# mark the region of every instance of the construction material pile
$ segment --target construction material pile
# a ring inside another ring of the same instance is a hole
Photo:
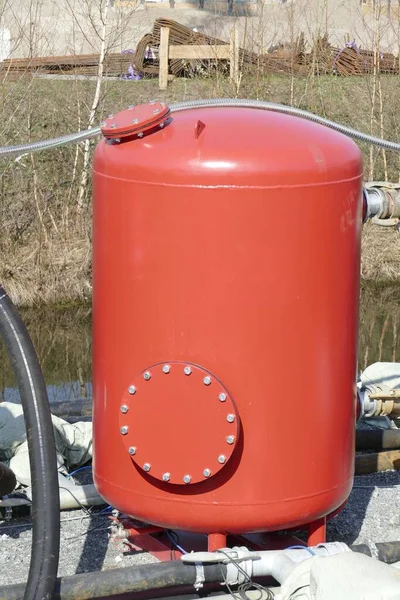
[[[58,56],[38,57],[22,59],[17,59],[11,58],[0,62],[0,77],[4,78],[7,75],[15,75],[20,76],[24,74],[39,75],[71,75],[96,76],[98,72],[99,62],[99,54],[91,54],[87,55],[74,55]],[[103,68],[103,72],[104,76],[112,76],[119,77],[128,71],[131,61],[131,55],[123,53],[110,53],[105,56]]]
[[[198,32],[169,19],[157,19],[154,23],[152,32],[144,36],[138,43],[134,57],[134,65],[136,70],[148,75],[156,75],[159,71],[159,65],[158,50],[160,45],[161,27],[169,28],[169,45],[220,45],[229,44],[229,42]],[[272,53],[263,55],[241,48],[239,52],[240,65],[260,69],[266,73],[286,73],[290,67],[296,73],[304,72],[304,62],[305,52],[304,35],[300,37],[293,46],[282,46]],[[210,65],[213,60],[193,59],[189,61],[182,59],[175,59],[169,61],[169,73],[175,76],[184,75],[196,65]],[[219,60],[222,65],[227,61]]]
[[[290,74],[305,75],[313,73],[318,75],[327,74],[335,74],[343,76],[361,75],[378,71],[389,74],[399,74],[399,68],[400,58],[390,54],[359,49],[355,42],[347,41],[343,48],[336,48],[330,45],[327,36],[317,38],[309,52],[306,52],[305,34],[301,34],[292,44],[282,44],[270,49],[268,53],[260,54],[240,47],[239,56],[241,69],[248,73],[254,70],[263,74]],[[135,68],[142,73],[149,75],[158,75],[159,68],[158,51],[160,43],[160,32],[162,27],[169,28],[169,45],[217,45],[230,43],[195,31],[172,20],[166,19],[159,19],[154,22],[152,32],[145,35],[138,44],[134,57]],[[188,68],[188,61],[181,59],[174,59],[169,62],[169,71],[172,76],[186,75]],[[189,66],[204,64],[210,64],[210,60],[192,59]]]
[[[169,45],[223,45],[227,42],[194,31],[174,21],[167,19],[157,19],[154,23],[152,32],[144,36],[138,43],[134,56],[134,64],[137,71],[150,75],[158,75],[159,69],[158,49],[160,45],[161,27],[169,27]],[[181,75],[186,66],[182,59],[170,60],[169,67],[170,73],[176,76]]]
[[[319,75],[330,74],[345,76],[358,76],[375,72],[397,75],[400,73],[400,58],[391,54],[360,49],[354,41],[347,41],[343,48],[332,47],[326,35],[316,39],[310,50],[306,51],[305,37],[302,33],[293,43],[280,44],[261,54],[241,47],[239,53],[240,69],[247,73],[256,72],[261,75],[276,74],[304,75],[313,74]],[[197,46],[229,44],[229,40],[223,40],[193,30],[170,19],[157,19],[154,23],[152,30],[140,40],[135,50],[106,54],[103,67],[103,76],[139,79],[142,75],[157,76],[159,72],[159,49],[162,26],[169,29],[169,44]],[[7,59],[0,63],[0,79],[6,76],[37,75],[68,75],[97,76],[99,64],[99,54],[85,55],[53,56],[22,59]],[[216,68],[224,70],[228,67],[228,61],[223,59],[173,59],[169,61],[169,73],[174,76],[181,76],[190,73],[204,74]]]
[[[360,75],[378,72],[395,75],[399,74],[399,57],[396,57],[392,54],[366,50],[359,48],[354,41],[346,43],[343,49],[331,48],[325,36],[322,43],[325,48],[325,52],[327,51],[334,55],[332,66],[334,72],[343,76]],[[319,58],[318,51],[315,55]]]

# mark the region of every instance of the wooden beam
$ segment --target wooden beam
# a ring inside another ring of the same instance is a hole
[[[196,59],[200,60],[205,59],[230,59],[231,53],[230,46],[226,45],[171,45],[169,48],[169,58],[174,59],[184,59],[191,60]]]
[[[169,35],[170,31],[168,27],[161,27],[160,43],[159,50],[159,90],[166,90],[168,85],[168,71],[169,49]]]
[[[169,27],[161,27],[159,54],[159,89],[163,90],[167,89],[168,81],[168,63],[169,59],[188,60],[230,60],[230,75],[231,79],[236,86],[239,85],[240,78],[239,67],[239,34],[236,26],[232,29],[230,45],[210,45],[169,45]]]
[[[400,450],[393,450],[391,451],[357,455],[355,463],[355,475],[361,475],[390,470],[400,470]]]

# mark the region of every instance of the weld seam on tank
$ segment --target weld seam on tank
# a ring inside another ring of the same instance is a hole
[[[300,184],[286,185],[282,184],[269,186],[251,185],[253,186],[245,185],[210,185],[210,186],[199,184],[182,184],[160,183],[130,179],[126,179],[122,177],[115,177],[101,173],[93,169],[93,173],[111,181],[125,182],[131,184],[137,184],[163,188],[192,189],[207,189],[214,190],[223,189],[235,191],[236,190],[274,190],[297,189],[310,189],[318,187],[331,187],[335,185],[350,183],[357,181],[361,174],[359,176],[341,180],[336,180],[332,182],[322,182],[306,184]]]
[[[294,500],[305,500],[310,499],[328,494],[341,488],[344,488],[353,483],[353,476],[341,484],[324,490],[317,493],[301,495],[302,496],[295,496],[286,498],[282,503],[290,503]],[[250,506],[255,507],[262,507],[275,504],[275,501],[267,502],[236,503],[232,501],[228,501],[226,502],[218,502],[219,505],[229,507],[233,506],[238,507],[246,507]],[[179,498],[175,497],[170,500],[171,503],[181,503],[184,505],[187,501],[186,497]],[[203,506],[204,502],[200,500],[198,501],[191,499],[191,505]],[[147,495],[136,491],[135,494],[143,498],[147,498]],[[125,488],[120,488],[116,486],[120,489],[125,492]],[[99,480],[103,480],[101,477],[98,477]],[[107,480],[104,481],[108,484]]]

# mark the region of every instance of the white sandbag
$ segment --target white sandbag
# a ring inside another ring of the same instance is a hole
[[[30,469],[28,449],[22,405],[6,402],[1,402],[0,407],[0,460],[10,467],[14,472],[19,483],[25,485],[30,485]],[[59,470],[65,473],[89,461],[92,457],[92,422],[82,422],[71,424],[53,415],[52,417],[57,453],[57,459]]]
[[[279,600],[398,600],[400,596],[400,574],[399,570],[362,554],[348,552],[326,557],[316,556],[302,562],[292,571],[275,597]]]

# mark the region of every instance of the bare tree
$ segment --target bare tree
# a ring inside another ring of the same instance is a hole
[[[100,99],[104,68],[104,62],[106,54],[107,42],[107,30],[109,9],[111,0],[103,0],[100,5],[101,28],[99,33],[100,45],[100,50],[97,75],[95,91],[89,115],[88,124],[88,128],[92,128],[95,120]],[[87,187],[88,174],[89,170],[90,152],[90,139],[84,141],[83,162],[83,166],[77,200],[78,208],[80,211],[82,208]]]

